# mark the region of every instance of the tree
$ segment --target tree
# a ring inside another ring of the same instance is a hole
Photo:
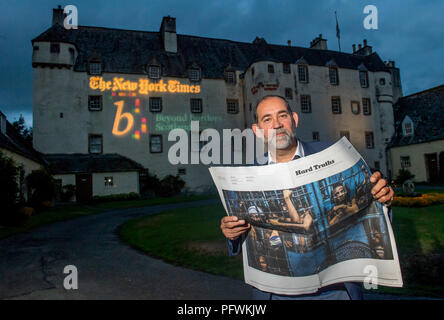
[[[28,128],[25,123],[25,120],[22,114],[21,113],[19,119],[13,122],[12,125],[27,143],[32,144],[32,138],[33,132],[32,127],[30,127]]]
[[[5,156],[0,151],[0,203],[2,208],[1,211],[2,213],[1,220],[5,221],[13,212],[16,203],[19,190],[17,183],[17,179],[19,171],[13,160],[10,158]]]

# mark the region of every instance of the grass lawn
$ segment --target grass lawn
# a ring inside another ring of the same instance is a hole
[[[26,232],[34,228],[51,223],[98,213],[113,209],[118,209],[142,207],[162,204],[195,201],[214,198],[217,196],[208,195],[203,196],[181,196],[166,198],[159,198],[135,200],[121,201],[105,202],[88,205],[77,204],[57,206],[55,207],[49,208],[35,215],[30,218],[20,226],[14,227],[6,227],[0,226],[0,239],[16,234]]]
[[[171,211],[133,220],[124,224],[121,229],[121,238],[132,246],[137,248],[153,256],[173,264],[211,273],[229,276],[234,278],[243,279],[242,261],[240,257],[228,257],[226,241],[220,230],[220,219],[226,214],[221,204],[210,206]],[[424,254],[437,253],[444,254],[444,204],[421,208],[405,208],[397,207],[393,208],[394,216],[393,226],[401,262],[412,254]],[[394,288],[380,287],[377,292],[426,296],[444,295],[444,287],[415,283],[408,283],[404,282],[404,288]]]

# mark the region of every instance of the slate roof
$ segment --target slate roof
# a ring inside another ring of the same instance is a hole
[[[40,154],[35,150],[33,148],[30,144],[26,142],[13,126],[6,120],[6,135],[0,134],[0,147],[25,157],[34,161],[41,164],[45,164]]]
[[[395,134],[388,146],[389,148],[426,142],[442,139],[444,139],[444,85],[443,85],[407,96],[400,98],[397,103],[393,106],[395,125]],[[402,122],[406,116],[410,117],[414,125],[414,136],[403,136]]]
[[[53,174],[65,174],[86,173],[109,172],[115,172],[138,171],[144,169],[142,165],[130,159],[118,154],[47,154],[43,156],[47,163],[49,171]]]
[[[31,41],[32,43],[42,41],[64,42],[74,44],[80,53],[74,67],[75,71],[86,72],[89,58],[99,55],[104,65],[103,72],[146,74],[146,64],[154,58],[161,63],[163,76],[182,77],[188,77],[187,70],[194,62],[201,68],[203,78],[223,79],[225,69],[229,66],[238,70],[245,71],[249,65],[256,61],[269,60],[279,62],[293,63],[303,57],[309,65],[325,66],[332,58],[340,68],[357,69],[359,65],[364,64],[369,71],[389,71],[376,52],[368,56],[345,53],[334,51],[268,44],[264,41],[255,41],[251,43],[238,42],[229,40],[208,38],[177,34],[177,54],[164,52],[160,32],[153,32],[113,29],[97,27],[80,26],[76,29],[67,30],[57,23]]]

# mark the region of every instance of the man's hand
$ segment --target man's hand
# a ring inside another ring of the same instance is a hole
[[[379,172],[375,172],[370,178],[370,182],[375,183],[376,183],[374,187],[372,188],[371,192],[376,200],[379,202],[389,206],[393,200],[394,195],[394,191],[391,186],[389,186],[386,180],[382,178],[382,174]]]
[[[248,225],[245,220],[239,220],[238,217],[234,216],[227,216],[221,219],[221,229],[226,238],[233,240],[237,239],[240,235],[244,233],[250,228],[250,227],[249,223]]]

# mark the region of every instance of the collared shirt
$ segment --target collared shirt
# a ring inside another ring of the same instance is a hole
[[[297,148],[292,158],[292,160],[296,160],[294,159],[297,158],[304,157],[305,155],[303,147],[299,140],[297,140]],[[277,162],[273,160],[270,152],[268,152],[268,164],[273,164],[277,163]]]

